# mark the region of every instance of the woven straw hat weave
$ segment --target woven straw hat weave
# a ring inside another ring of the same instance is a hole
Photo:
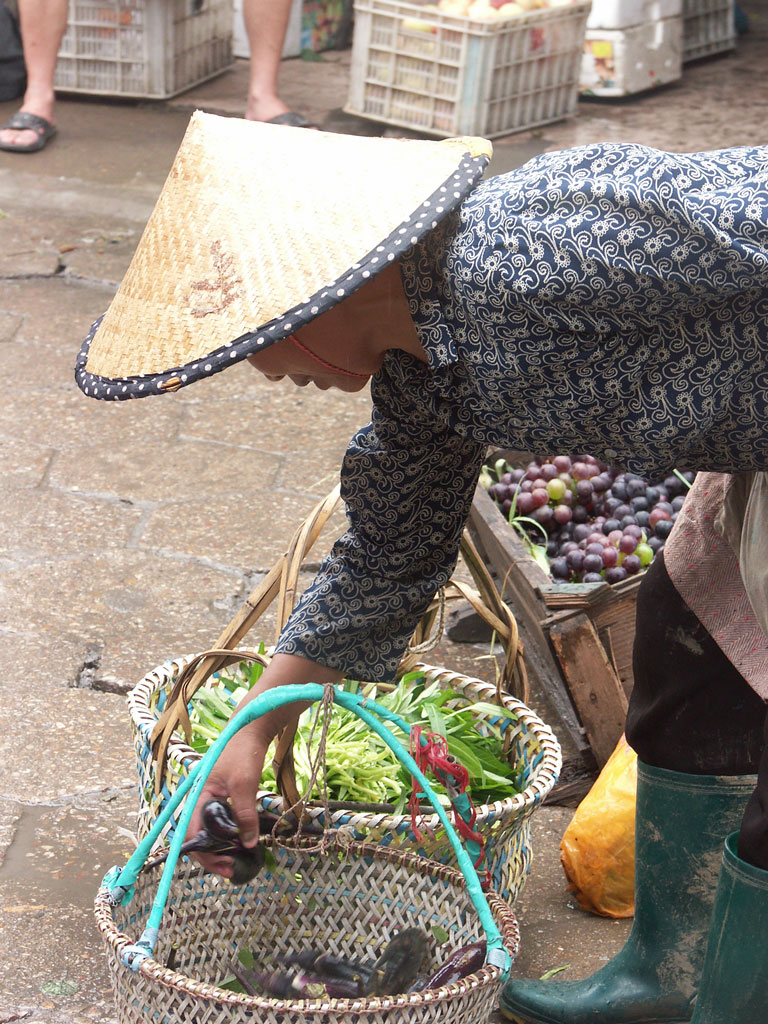
[[[350,294],[435,226],[476,185],[490,157],[490,144],[481,138],[450,139],[438,142],[339,135],[260,123],[195,112],[125,278],[105,315],[94,325],[81,350],[76,371],[77,382],[85,393],[101,399],[122,399],[173,390],[218,371],[283,338]]]

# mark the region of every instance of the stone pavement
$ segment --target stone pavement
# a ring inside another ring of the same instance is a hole
[[[240,60],[231,71],[169,102],[147,104],[63,97],[58,108],[60,135],[46,151],[30,156],[0,153],[0,343],[7,385],[0,418],[3,445],[0,511],[4,525],[0,569],[0,1024],[21,1019],[52,1024],[115,1023],[102,952],[91,918],[91,901],[104,871],[130,854],[136,788],[134,759],[124,691],[166,657],[207,648],[288,540],[297,523],[333,485],[347,437],[367,418],[367,397],[316,393],[268,384],[245,366],[161,400],[113,404],[87,401],[74,386],[71,367],[91,321],[105,309],[126,267],[194,107],[235,115],[243,110],[248,64]],[[496,141],[492,172],[506,171],[539,152],[590,141],[629,139],[670,149],[695,150],[766,142],[768,13],[759,2],[744,5],[754,18],[736,53],[690,67],[680,84],[627,102],[582,102],[572,120]],[[630,925],[584,915],[566,892],[556,848],[572,810],[545,806],[534,819],[534,868],[517,906],[524,942],[514,971],[529,976],[570,963],[566,978],[587,975],[616,950]],[[317,62],[285,61],[282,84],[286,100],[329,130],[382,134],[386,128],[343,114],[350,55],[346,50]],[[470,675],[492,676],[486,648],[445,643],[431,657]],[[266,616],[259,635],[269,640],[275,624]],[[0,103],[0,124],[16,107]],[[531,701],[547,717],[543,694]],[[333,531],[317,545],[318,558]]]

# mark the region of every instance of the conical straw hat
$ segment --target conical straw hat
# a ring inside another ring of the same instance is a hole
[[[195,112],[128,271],[106,314],[94,324],[77,360],[76,382],[91,397],[116,400],[172,391],[218,371],[283,338],[350,294],[435,226],[474,187],[489,160],[490,142],[473,138],[427,141],[337,135]]]

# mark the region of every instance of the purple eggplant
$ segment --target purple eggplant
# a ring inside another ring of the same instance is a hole
[[[203,826],[209,835],[221,840],[239,841],[240,829],[233,817],[227,804],[220,800],[212,799],[204,804],[201,813]]]
[[[338,979],[331,981],[325,981],[325,987],[326,993],[329,997],[337,999],[357,999],[361,997],[361,989],[359,983],[352,981],[343,981]]]
[[[186,840],[180,847],[180,855],[185,855],[193,852],[202,851],[231,852],[234,848],[231,842],[214,839],[204,828],[190,839]],[[169,850],[168,848],[155,858],[146,862],[142,869],[144,871],[164,863],[168,856]]]
[[[437,969],[425,982],[418,990],[432,989],[456,982],[481,969],[485,962],[486,952],[486,943],[484,939],[455,950]]]
[[[277,998],[300,999],[315,998],[325,993],[325,985],[317,979],[303,971],[293,972],[287,972],[279,970],[268,972],[258,972],[257,977],[262,990],[267,994]]]
[[[286,967],[297,966],[314,975],[324,982],[356,986],[355,995],[361,995],[365,990],[374,968],[370,963],[338,957],[330,953],[310,949],[280,959],[281,964]]]
[[[234,885],[242,885],[252,880],[264,865],[266,857],[264,846],[260,844],[253,848],[238,847],[231,854],[233,861],[233,871],[229,881]]]
[[[356,983],[339,980],[330,981],[306,971],[280,968],[264,971],[248,970],[240,968],[236,972],[233,967],[233,972],[250,994],[255,994],[259,991],[268,996],[281,999],[313,999],[325,995],[335,998],[355,998],[360,994]]]
[[[194,836],[183,843],[180,849],[181,854],[203,851],[217,852],[231,856],[233,861],[233,873],[230,880],[234,885],[241,885],[251,880],[265,863],[265,853],[263,845],[259,845],[252,849],[243,847],[240,838],[240,831],[226,804],[217,800],[210,800],[202,807],[202,818],[204,827]],[[145,864],[142,870],[146,870],[162,863],[168,858],[168,849],[157,857]]]

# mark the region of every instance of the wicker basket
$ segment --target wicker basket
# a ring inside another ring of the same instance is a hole
[[[513,911],[496,893],[484,896],[471,862],[426,781],[402,747],[397,757],[413,771],[441,818],[459,862],[461,871],[406,852],[345,839],[338,831],[324,838],[327,846],[307,838],[276,843],[272,838],[261,840],[271,848],[276,862],[247,885],[233,886],[186,863],[172,880],[181,841],[177,835],[160,879],[157,867],[141,873],[148,852],[181,798],[189,794],[192,805],[221,748],[238,726],[237,722],[185,780],[126,867],[109,872],[95,900],[96,921],[104,938],[119,1024],[143,1024],[154,1020],[178,1024],[233,1024],[257,1020],[262,1024],[302,1024],[307,1021],[403,1024],[484,1024],[491,1019],[499,988],[518,949],[519,935]],[[489,951],[485,966],[460,981],[431,990],[400,995],[340,999],[285,1000],[237,994],[217,987],[240,950],[248,948],[264,968],[277,957],[311,948],[331,951],[337,956],[373,959],[399,928],[416,926],[425,933],[427,967],[432,970],[443,958],[434,938],[438,929],[447,933],[449,951],[486,937]],[[310,684],[299,689],[311,699],[323,688]],[[295,687],[283,687],[268,695],[275,700]],[[188,825],[191,808],[180,815],[181,831]],[[357,712],[371,720],[370,702],[362,702],[365,710]],[[166,964],[174,949],[174,967]],[[143,928],[137,943],[130,938]]]
[[[550,729],[528,707],[515,698],[505,695],[502,703],[517,716],[507,727],[510,763],[519,769],[522,791],[513,798],[477,806],[476,830],[484,836],[486,861],[495,891],[512,903],[521,890],[531,865],[530,816],[556,783],[561,763],[560,749]],[[140,780],[138,829],[140,838],[146,834],[178,782],[201,757],[177,734],[168,746],[167,770],[160,795],[154,792],[155,770],[149,741],[157,722],[156,698],[169,690],[189,659],[179,659],[154,669],[134,688],[129,698]],[[311,804],[305,809],[317,825],[350,826],[357,837],[416,852],[443,862],[450,859],[450,846],[435,817],[427,814],[423,822],[435,835],[434,841],[426,834],[420,844],[414,835],[410,816],[349,805],[335,806],[327,823],[323,806]],[[420,664],[428,682],[436,681],[471,701],[492,701],[497,693],[491,684],[443,669]],[[280,814],[285,806],[281,795],[263,791],[258,796],[263,809]],[[176,827],[173,818],[168,831]]]
[[[178,784],[200,757],[182,737],[189,700],[210,674],[236,659],[235,647],[275,596],[278,600],[278,631],[293,607],[299,567],[339,498],[337,490],[320,503],[294,536],[293,543],[216,642],[216,652],[170,660],[147,674],[128,696],[139,774],[138,838],[144,837]],[[428,680],[455,690],[469,702],[501,703],[517,716],[504,726],[510,764],[520,773],[521,793],[513,798],[478,806],[476,827],[485,840],[485,854],[494,889],[511,902],[517,897],[530,867],[529,817],[554,786],[561,767],[561,750],[552,732],[520,698],[505,692],[504,688],[417,661],[419,652],[430,645],[426,638],[441,607],[437,601],[424,618],[401,665],[401,671],[423,670]],[[351,825],[357,838],[402,848],[443,861],[450,858],[450,846],[435,817],[427,815],[425,822],[436,838],[417,843],[409,815],[397,815],[386,809],[346,804],[333,806],[329,823],[321,806],[310,805],[305,809],[319,826]],[[501,600],[479,556],[465,534],[461,550],[479,590],[454,582],[455,593],[466,599],[495,627],[505,649],[506,661],[501,682],[527,696],[527,678],[514,616]],[[281,794],[260,792],[261,807],[279,814],[298,799],[292,769],[291,736],[283,738],[283,753],[278,756]],[[176,826],[172,817],[165,830],[169,835]]]
[[[119,957],[146,921],[157,885],[157,868],[142,877],[130,906],[113,908],[103,892],[96,898],[96,922],[103,935],[119,1024],[144,1024],[154,1020],[178,1024],[235,1024],[247,1020],[267,1024],[378,1022],[480,1024],[490,1019],[498,996],[499,970],[490,966],[448,987],[401,997],[350,1001],[284,1001],[240,995],[217,988],[214,982],[223,979],[238,948],[250,948],[267,967],[272,956],[291,952],[306,944],[324,946],[343,938],[340,951],[347,956],[375,955],[397,925],[442,926],[449,934],[451,948],[482,938],[482,931],[468,899],[463,875],[456,870],[408,854],[354,843],[340,856],[319,857],[304,851],[275,851],[279,870],[258,885],[235,887],[185,864],[171,886],[169,923],[162,931],[155,958],[145,961],[136,975],[126,969]],[[511,956],[516,953],[519,940],[515,915],[499,897],[489,893],[488,902]],[[174,970],[164,964],[175,945],[179,947]],[[208,981],[189,976],[201,974],[203,963]]]

